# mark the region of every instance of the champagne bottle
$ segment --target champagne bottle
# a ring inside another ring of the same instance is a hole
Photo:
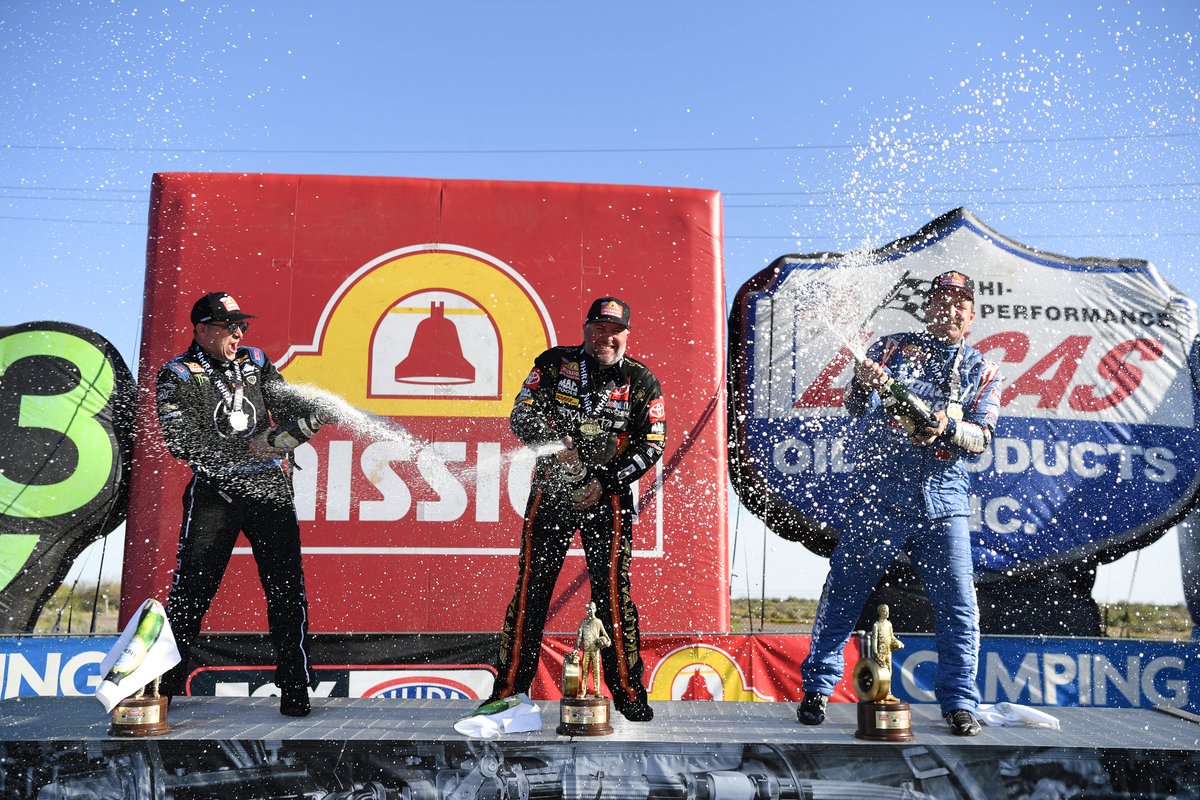
[[[165,619],[165,614],[160,603],[150,602],[142,611],[133,635],[105,677],[106,682],[118,683],[138,668],[162,629]]]
[[[906,385],[888,376],[879,391],[883,405],[902,422],[909,433],[927,427],[936,427],[937,423],[929,406],[919,397],[912,393]]]

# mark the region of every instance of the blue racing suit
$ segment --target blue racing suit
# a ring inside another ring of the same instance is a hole
[[[961,459],[981,454],[989,445],[998,418],[1000,377],[996,366],[967,344],[951,345],[923,332],[888,335],[874,343],[866,355],[937,411],[945,411],[950,419],[945,432],[929,446],[917,447],[900,421],[882,404],[878,392],[868,392],[854,379],[845,405],[850,415],[861,417],[847,444],[847,454],[855,465],[856,490],[850,495],[863,501],[853,525],[843,530],[833,554],[814,623],[810,653],[801,666],[803,689],[829,696],[844,674],[843,648],[865,603],[885,571],[902,552],[921,579],[936,615],[935,632],[939,663],[935,689],[943,714],[958,709],[974,711],[980,698],[976,684],[979,636],[969,528],[969,478]]]

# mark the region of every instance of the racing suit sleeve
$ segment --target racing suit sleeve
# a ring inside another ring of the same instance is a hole
[[[169,368],[163,368],[156,377],[156,406],[160,429],[169,452],[175,457],[190,464],[203,462],[205,454],[211,450],[208,429],[201,425],[193,412],[198,407],[193,382]]]
[[[314,437],[321,427],[332,420],[327,418],[329,411],[323,411],[314,403],[293,390],[270,360],[264,354],[260,377],[264,399],[275,426],[267,436],[267,443],[275,449],[290,452]]]
[[[661,458],[665,446],[666,430],[666,418],[665,403],[659,381],[646,369],[631,388],[631,395],[637,399],[631,413],[629,428],[618,437],[617,455],[608,463],[594,469],[593,474],[606,491],[614,493],[621,492],[653,467]]]
[[[557,378],[557,368],[548,351],[537,358],[531,371],[517,395],[510,416],[510,427],[515,436],[531,449],[542,445],[560,441],[563,437],[557,433],[552,425],[554,388]]]
[[[981,455],[990,444],[997,424],[1002,380],[996,364],[984,359],[973,372],[978,381],[978,387],[964,406],[964,418],[960,420],[949,419],[942,438],[970,455]]]

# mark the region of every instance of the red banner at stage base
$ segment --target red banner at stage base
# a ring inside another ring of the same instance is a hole
[[[803,696],[799,666],[809,652],[810,636],[794,636],[665,634],[643,636],[641,640],[648,693],[651,700],[743,701],[799,701]],[[563,635],[547,635],[543,641],[541,663],[530,696],[552,699],[559,699],[563,660],[574,646],[574,637]],[[845,650],[847,669],[842,681],[835,688],[834,701],[854,702],[850,670],[859,657],[857,641],[852,638]]]

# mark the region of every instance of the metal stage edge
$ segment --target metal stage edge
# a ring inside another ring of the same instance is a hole
[[[473,709],[475,701],[313,698],[313,713],[299,720],[280,715],[277,698],[178,697],[172,703],[168,717],[171,730],[153,740],[419,741],[424,742],[468,741],[452,728],[455,721]],[[855,738],[856,710],[854,703],[830,703],[826,723],[816,727],[797,723],[795,702],[654,702],[654,721],[630,723],[614,711],[614,733],[595,741],[697,744],[833,744],[869,748],[881,745]],[[1200,723],[1169,713],[1143,709],[1059,707],[1044,708],[1060,720],[1061,730],[1020,727],[985,727],[980,736],[967,738],[951,735],[935,704],[912,704],[912,729],[918,743],[961,746],[1163,750],[1200,750]],[[114,739],[108,733],[110,718],[92,697],[25,697],[0,701],[0,742],[94,741]],[[505,735],[499,741],[541,743],[573,741],[555,733],[559,715],[558,701],[537,701],[542,711],[542,731]]]

